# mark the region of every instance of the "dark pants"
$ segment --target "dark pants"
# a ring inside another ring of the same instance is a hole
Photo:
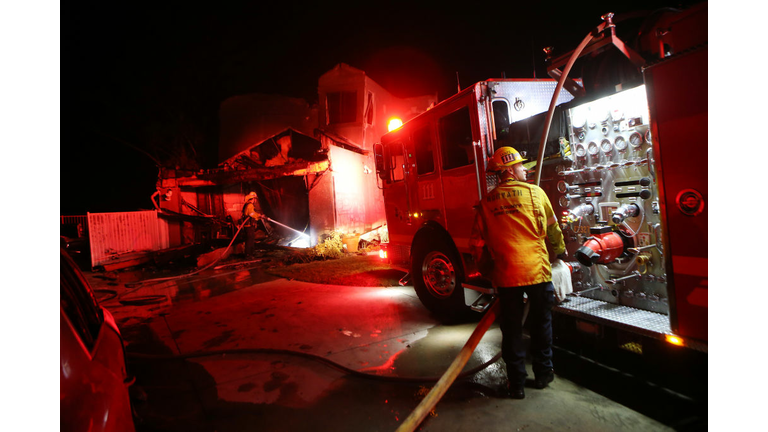
[[[244,226],[245,234],[245,256],[253,256],[255,249],[255,237],[256,227],[252,226]]]
[[[532,359],[532,367],[535,375],[539,375],[553,369],[552,360],[552,320],[551,309],[555,303],[554,287],[551,281],[539,284],[517,287],[502,287],[498,289],[501,309],[502,357],[506,364],[509,382],[514,385],[523,384],[527,375],[525,368],[526,351],[522,336],[522,321],[524,306],[523,292],[527,294],[530,307],[527,319],[529,323],[530,335],[530,347]]]

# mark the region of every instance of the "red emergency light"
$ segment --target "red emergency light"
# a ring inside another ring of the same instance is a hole
[[[402,120],[398,118],[391,118],[388,123],[388,132],[390,132],[402,126],[403,124]]]

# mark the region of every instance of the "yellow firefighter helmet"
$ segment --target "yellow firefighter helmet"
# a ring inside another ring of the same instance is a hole
[[[489,171],[498,171],[512,166],[525,161],[517,150],[512,147],[504,146],[496,150],[489,164]]]
[[[253,198],[256,198],[257,196],[257,194],[256,193],[252,191],[247,195],[245,197],[245,201],[247,201]]]

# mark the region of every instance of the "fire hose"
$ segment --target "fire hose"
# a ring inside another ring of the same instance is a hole
[[[484,316],[458,355],[434,387],[429,392],[426,396],[404,421],[396,431],[399,432],[414,431],[435,406],[445,393],[450,386],[457,378],[469,359],[482,338],[491,325],[495,320],[498,308],[498,298],[494,298],[488,307]]]
[[[542,167],[547,140],[554,113],[555,106],[568,75],[574,63],[586,46],[593,38],[593,34],[591,31],[573,52],[564,69],[556,86],[547,114],[537,156],[536,173],[536,179],[535,184],[540,186]],[[597,27],[598,33],[605,24]]]

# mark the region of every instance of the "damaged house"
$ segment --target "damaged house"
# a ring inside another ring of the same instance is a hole
[[[277,223],[271,225],[284,239],[283,244],[301,247],[314,246],[324,235],[334,231],[354,236],[369,233],[386,225],[381,191],[378,187],[372,148],[386,132],[389,119],[396,117],[406,121],[437,102],[436,95],[404,99],[396,98],[359,70],[345,64],[340,64],[318,78],[318,106],[311,106],[301,99],[261,94],[235,96],[224,101],[220,107],[219,165],[214,169],[192,172],[162,170],[157,185],[157,204],[168,225],[167,233],[170,247],[202,242],[215,238],[232,238],[234,224],[240,219],[244,195],[251,191],[257,192],[262,213]],[[309,234],[308,240],[296,232]]]

